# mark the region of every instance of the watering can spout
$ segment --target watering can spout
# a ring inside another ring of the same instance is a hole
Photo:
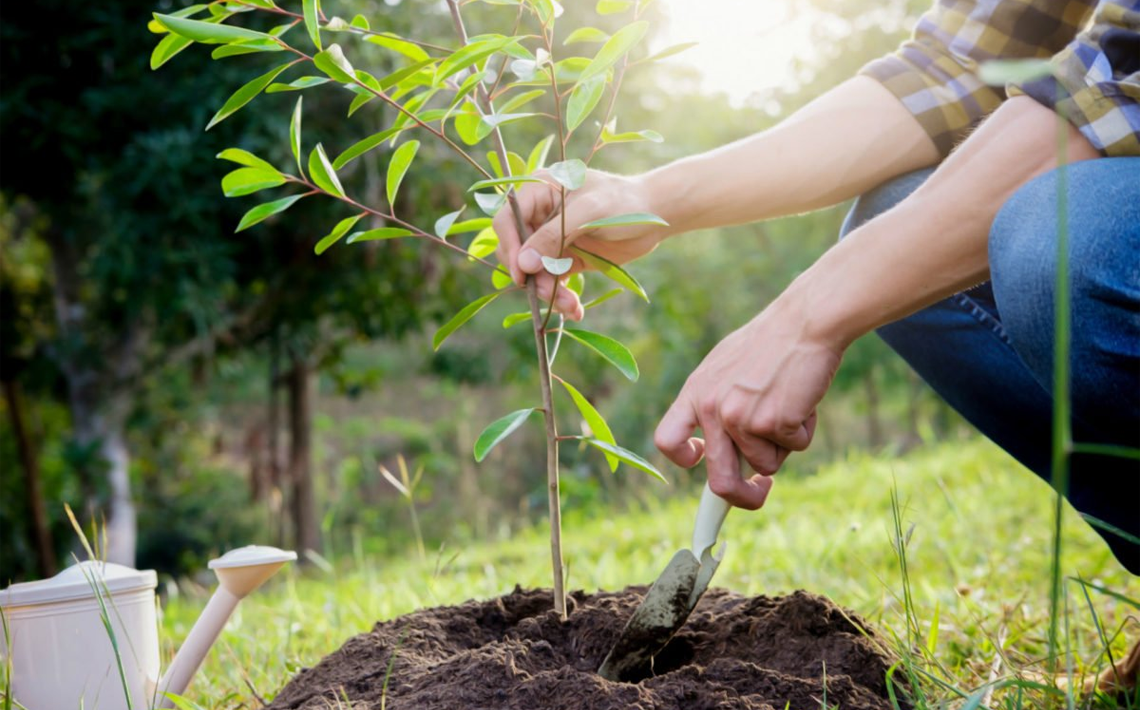
[[[208,563],[219,579],[219,585],[176,655],[170,667],[159,681],[156,708],[173,708],[173,704],[165,694],[182,695],[213,644],[240,601],[259,587],[287,562],[297,559],[296,553],[265,546],[248,546],[231,551]]]

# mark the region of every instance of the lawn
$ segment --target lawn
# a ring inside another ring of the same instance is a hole
[[[782,473],[767,507],[756,514],[734,511],[721,533],[730,548],[713,584],[752,594],[776,595],[801,588],[826,595],[885,629],[923,670],[930,705],[948,703],[993,682],[1042,669],[1048,629],[1052,490],[991,444],[980,440],[926,447],[901,456],[854,454],[813,474]],[[258,707],[257,697],[267,699],[300,668],[310,665],[374,623],[418,608],[498,595],[518,585],[549,586],[546,529],[538,527],[505,541],[468,544],[456,540],[422,562],[411,548],[405,556],[381,559],[346,553],[332,564],[286,571],[241,606],[186,695],[207,708]],[[611,589],[652,581],[676,548],[687,546],[696,497],[677,495],[620,512],[569,513],[564,526],[570,588]],[[1067,508],[1062,571],[1115,592],[1089,591],[1094,617],[1080,583],[1067,583],[1069,647],[1074,674],[1101,663],[1104,649],[1098,630],[1098,621],[1117,658],[1126,650],[1122,626],[1134,640],[1140,633],[1132,600],[1140,598],[1140,585],[1114,559],[1092,530]],[[163,623],[165,658],[186,634],[205,598],[184,592],[168,600]],[[902,577],[895,546],[892,488],[897,490],[906,549],[913,623],[909,644]],[[992,708],[1040,701],[1007,689],[986,700]]]

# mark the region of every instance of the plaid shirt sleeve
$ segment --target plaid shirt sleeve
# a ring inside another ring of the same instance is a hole
[[[1024,94],[1056,110],[1080,130],[1093,146],[1107,156],[1140,156],[1140,2],[1103,1],[1097,8],[1093,24],[1055,57],[1053,76],[1008,87],[1009,95]]]
[[[983,118],[997,108],[1005,98],[1005,92],[982,82],[977,75],[979,64],[992,59],[1049,58],[1060,52],[1073,41],[1091,13],[1095,0],[936,0],[934,7],[921,16],[912,37],[894,53],[865,65],[860,73],[878,80],[899,99],[931,137],[943,157]]]

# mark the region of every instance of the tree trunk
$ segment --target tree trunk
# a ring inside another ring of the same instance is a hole
[[[3,381],[4,393],[24,474],[26,503],[29,511],[29,534],[36,547],[38,568],[39,575],[43,578],[54,576],[57,566],[53,541],[40,486],[40,473],[35,448],[24,419],[22,391],[16,379]]]
[[[871,367],[864,377],[864,383],[867,411],[868,440],[871,448],[878,449],[883,445],[883,434],[880,415],[880,401],[879,392],[875,378],[875,368]]]
[[[288,375],[291,444],[289,469],[292,488],[291,502],[296,544],[299,551],[311,550],[320,553],[320,539],[312,471],[312,445],[313,401],[315,394],[315,376],[313,371],[305,362],[296,359]]]
[[[130,494],[129,453],[125,435],[123,414],[113,411],[110,415],[102,418],[102,435],[100,439],[100,450],[107,467],[107,479],[110,487],[109,516],[106,523],[107,547],[106,560],[134,568],[136,560],[137,530],[137,513]],[[119,406],[112,409],[119,410]]]

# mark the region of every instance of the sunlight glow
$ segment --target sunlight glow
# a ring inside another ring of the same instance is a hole
[[[667,61],[694,67],[701,73],[701,89],[710,92],[724,92],[736,104],[744,103],[752,94],[789,86],[793,82],[795,56],[806,56],[810,49],[810,13],[795,13],[789,0],[660,0],[669,20],[653,43],[654,52],[677,43],[696,41],[698,45]]]

